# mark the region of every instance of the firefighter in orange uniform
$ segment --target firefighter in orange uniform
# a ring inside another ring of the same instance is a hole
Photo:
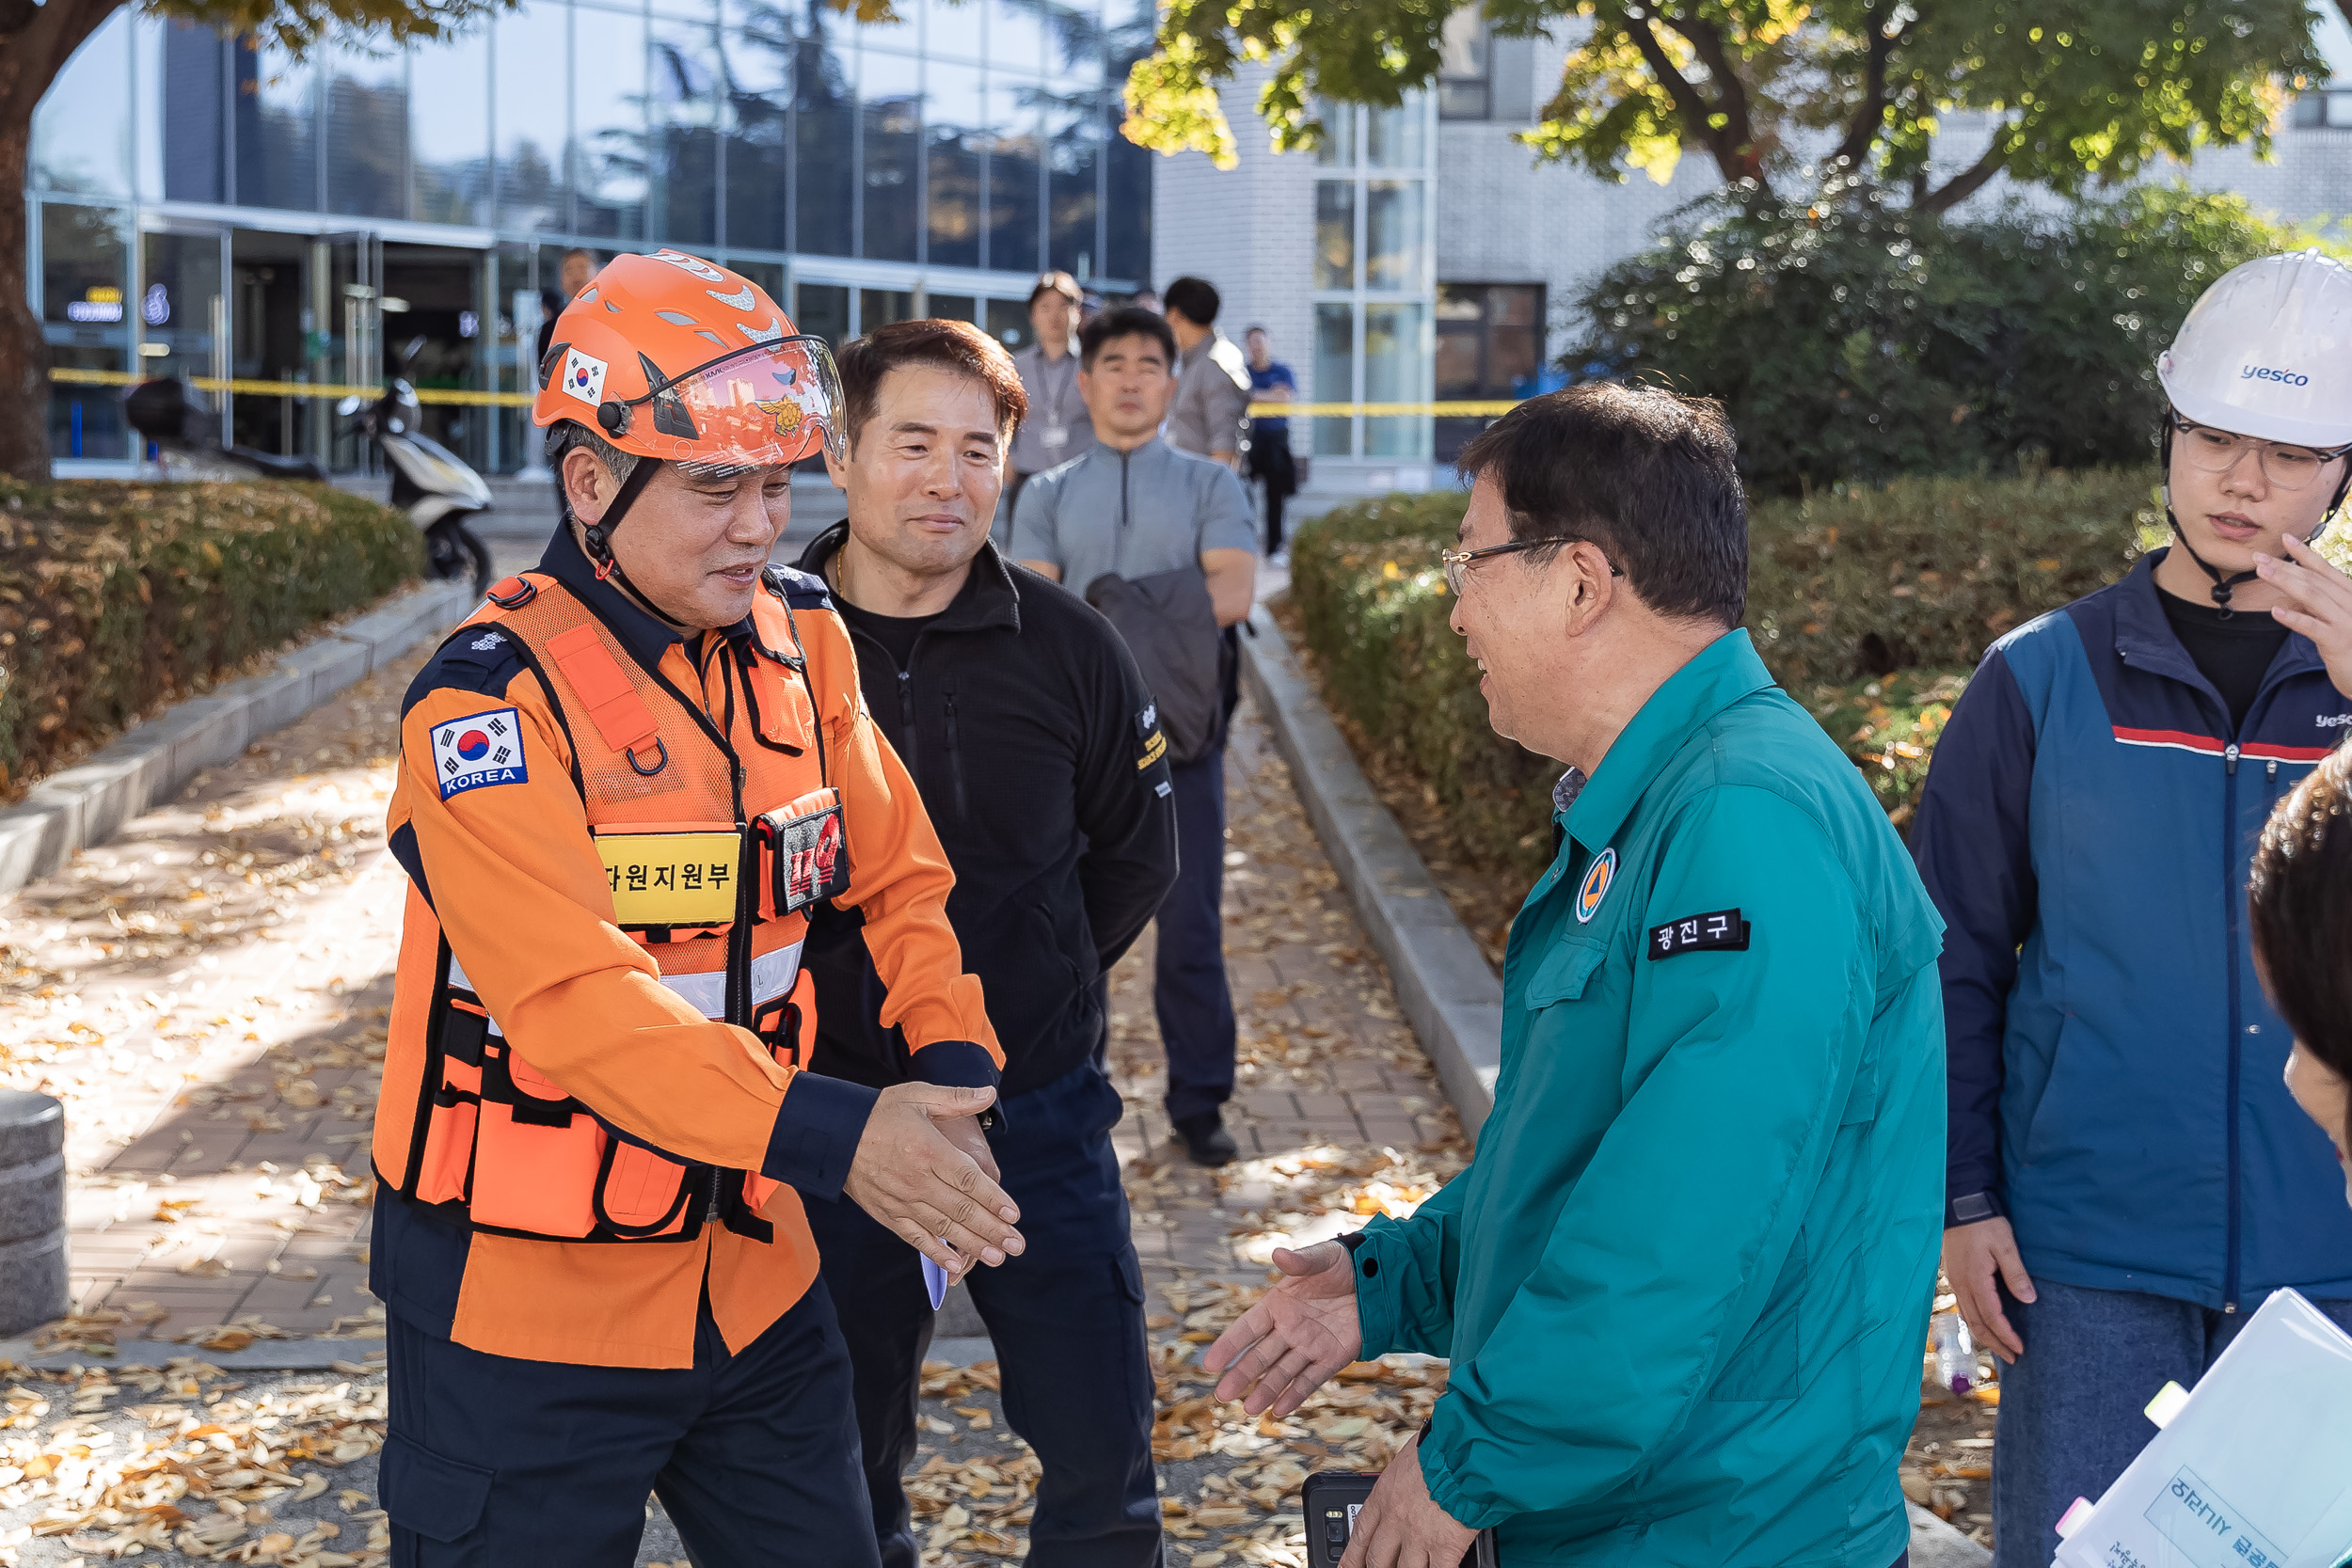
[[[906,771],[867,719],[849,639],[818,579],[766,565],[789,510],[788,464],[843,438],[832,358],[749,280],[692,257],[666,251],[614,260],[558,318],[534,408],[561,479],[565,515],[535,571],[502,581],[408,689],[389,844],[411,879],[373,1156],[379,1183],[370,1283],[389,1310],[389,1428],[380,1473],[396,1565],[625,1565],[635,1560],[648,1492],[660,1495],[698,1565],[876,1563],[843,1343],[802,1204],[851,1200],[956,1275],[1023,1248],[981,1130],[1003,1058],[943,910],[953,877]],[[804,1071],[815,1022],[799,957],[809,908],[824,900],[859,914],[917,1081],[879,1091]]]

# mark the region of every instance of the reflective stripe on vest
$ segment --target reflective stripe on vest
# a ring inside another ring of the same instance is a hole
[[[786,997],[795,985],[803,942],[798,942],[753,958],[750,966],[755,1006],[763,1006]],[[701,973],[662,974],[660,982],[713,1021],[723,1018],[725,1007],[725,976],[723,971]],[[453,988],[470,991],[476,990],[453,953],[450,958],[448,984]],[[492,1033],[499,1033],[495,1019],[486,1014]]]
[[[846,886],[835,796],[826,781],[819,718],[804,668],[722,647],[746,727],[755,724],[769,745],[723,745],[712,719],[632,658],[585,606],[554,579],[531,576],[537,592],[513,606],[486,606],[466,625],[496,624],[515,638],[573,745],[575,776],[613,896],[612,919],[653,958],[661,983],[703,1016],[750,1029],[777,1060],[793,1062],[814,1035],[813,987],[801,963],[806,904]],[[432,965],[405,956],[397,988],[431,1001],[405,1015],[421,1018],[423,1072],[406,1172],[390,1183],[409,1198],[460,1209],[475,1228],[536,1239],[612,1242],[694,1239],[708,1217],[764,1241],[772,1229],[757,1213],[778,1186],[755,1173],[688,1164],[627,1139],[516,1054],[444,938]],[[788,607],[763,592],[754,620],[769,647],[797,644]],[[832,812],[830,833],[809,827]]]

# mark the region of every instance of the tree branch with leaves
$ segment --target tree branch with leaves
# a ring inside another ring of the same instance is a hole
[[[1947,210],[2001,176],[2074,194],[2090,182],[2130,178],[2159,157],[2187,158],[2201,147],[2250,142],[2263,151],[2284,94],[2326,78],[2304,0],[1486,0],[1485,22],[1497,36],[1551,35],[1571,40],[1557,89],[1524,140],[1539,158],[1574,163],[1612,180],[1635,168],[1664,183],[1687,154],[1709,159],[1725,183],[1749,182],[1762,195],[1811,174],[1909,185],[1927,211]],[[1230,167],[1235,144],[1216,91],[1247,61],[1273,68],[1255,107],[1279,150],[1306,150],[1321,139],[1317,105],[1326,100],[1391,105],[1436,80],[1451,0],[1359,0],[1341,8],[1301,0],[1173,0],[1162,17],[1157,49],[1129,74],[1125,135],[1161,151],[1200,150]],[[1982,150],[1953,173],[1936,156],[1939,130],[1956,116],[1972,117]]]

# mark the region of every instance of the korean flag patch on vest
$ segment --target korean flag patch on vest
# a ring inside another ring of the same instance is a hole
[[[443,801],[470,789],[528,782],[518,711],[511,706],[480,713],[439,724],[432,734],[434,769]]]

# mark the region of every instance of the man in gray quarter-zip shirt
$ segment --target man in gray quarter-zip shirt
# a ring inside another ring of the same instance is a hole
[[[1095,440],[1087,408],[1077,387],[1078,365],[1076,339],[1080,324],[1082,293],[1073,278],[1064,271],[1045,274],[1033,289],[1028,308],[1037,341],[1012,356],[1015,370],[1029,400],[1029,412],[1013,439],[1008,505],[1017,502],[1019,489],[1029,478],[1083,453]]]
[[[1174,337],[1163,318],[1128,307],[1095,318],[1081,333],[1080,380],[1097,444],[1085,453],[1033,479],[1016,502],[1009,556],[1081,595],[1097,578],[1110,574],[1134,580],[1186,567],[1202,572],[1219,627],[1231,628],[1247,617],[1255,593],[1255,528],[1248,499],[1232,469],[1174,450],[1156,435],[1173,389]],[[1170,1068],[1166,1112],[1192,1159],[1203,1164],[1226,1164],[1237,1150],[1220,1117],[1234,1078],[1235,1022],[1222,958],[1221,884],[1225,847],[1222,733],[1205,753],[1171,768],[1179,847],[1179,877],[1159,913],[1154,1003]]]

